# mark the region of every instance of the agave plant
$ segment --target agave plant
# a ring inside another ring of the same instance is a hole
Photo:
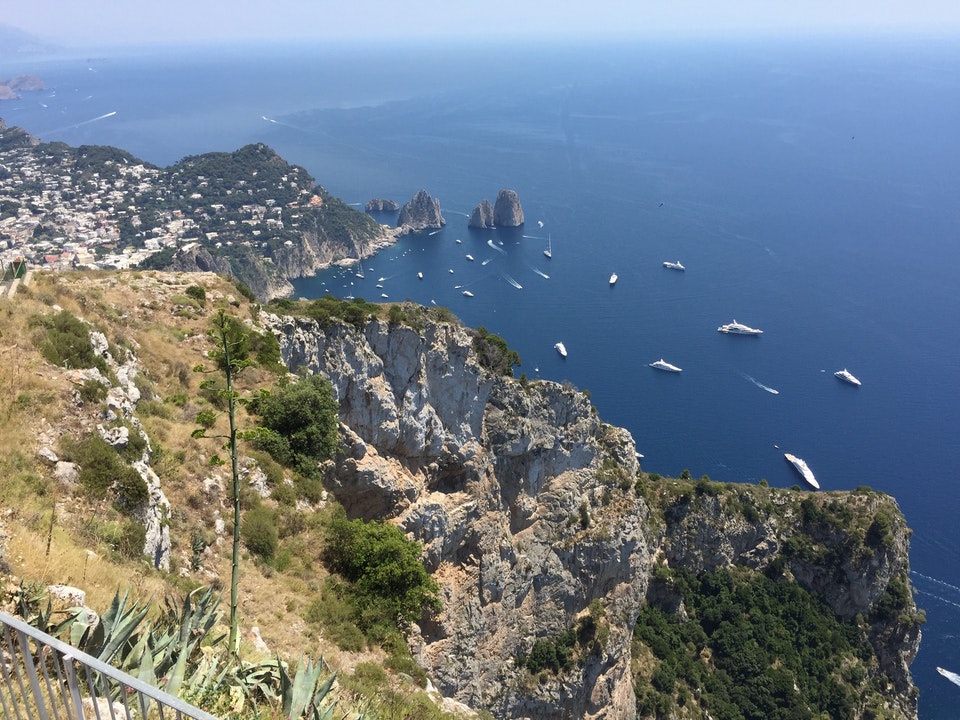
[[[302,658],[298,664],[296,673],[291,677],[288,666],[278,655],[275,659],[267,660],[254,664],[243,664],[234,675],[234,681],[241,689],[244,696],[255,704],[259,698],[280,706],[284,717],[290,720],[328,720],[333,717],[335,706],[328,698],[336,676],[334,672],[329,672],[325,662],[321,659],[315,662],[308,658]]]

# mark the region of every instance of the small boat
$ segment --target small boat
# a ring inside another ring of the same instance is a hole
[[[459,238],[454,241],[458,244],[460,244],[463,242]]]
[[[649,367],[660,370],[677,373],[682,372],[681,368],[665,361],[662,357],[660,360],[649,363]]]
[[[379,289],[382,289],[384,287],[383,285],[378,283],[375,287]]]
[[[618,275],[614,272],[615,273],[612,273],[609,279],[609,285],[614,286],[618,279]]]
[[[465,256],[468,261],[474,261],[474,257],[470,254],[468,254]]]
[[[804,460],[789,453],[784,454],[785,459],[793,465],[807,483],[816,489],[820,489],[820,486],[814,475]]]
[[[386,278],[384,277],[380,277],[379,279],[378,277],[378,282],[381,282],[385,281]]]
[[[486,266],[491,260],[491,258],[490,258],[483,260],[481,264],[484,266]]]
[[[462,294],[467,297],[474,297],[474,295],[471,291],[467,290],[463,290]]]
[[[360,279],[364,279],[365,277],[363,273],[359,271],[355,273],[355,277],[359,278]]]
[[[567,350],[562,342],[558,342],[553,346],[562,357],[567,357]]]
[[[858,387],[862,384],[860,380],[853,375],[845,368],[841,370],[834,373],[835,377],[845,382]]]
[[[760,335],[764,332],[759,329],[753,328],[733,320],[733,322],[728,324],[722,325],[718,328],[718,332],[730,334],[735,334],[756,336]]]
[[[381,293],[381,298],[387,298],[389,297],[388,294],[384,293]]]
[[[666,268],[680,271],[684,271],[685,267],[681,263],[680,261],[673,262],[669,261],[665,261],[662,265]]]
[[[455,273],[454,272],[454,270],[452,268],[447,271],[451,274]]]
[[[422,272],[418,272],[417,275],[418,279],[422,280],[423,278],[423,274]]]
[[[546,249],[544,249],[543,253],[548,259],[552,258],[551,236],[548,233],[548,241]],[[541,225],[542,228],[542,222]]]

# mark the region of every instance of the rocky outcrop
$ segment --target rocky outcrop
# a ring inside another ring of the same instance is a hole
[[[12,149],[33,147],[40,144],[39,139],[31,135],[19,127],[8,127],[2,118],[0,118],[0,151],[12,150]],[[2,87],[0,87],[0,93],[2,93]]]
[[[633,492],[639,470],[632,436],[599,420],[586,395],[554,382],[525,383],[491,374],[477,360],[470,330],[443,322],[426,322],[420,330],[373,319],[361,330],[335,323],[323,332],[314,322],[264,314],[262,318],[280,339],[282,356],[291,369],[328,376],[340,405],[343,452],[327,469],[327,484],[352,517],[387,517],[424,545],[426,565],[442,588],[443,610],[424,620],[411,636],[414,652],[441,694],[504,718],[635,718],[636,712],[630,664],[633,623],[644,601],[669,605],[668,593],[650,579],[659,564],[705,571],[735,565],[785,573],[831,606],[840,617],[867,616],[895,580],[907,577],[907,528],[892,498],[876,493],[848,495],[843,501],[865,517],[883,514],[894,519],[883,545],[860,552],[864,530],[828,523],[808,526],[806,520],[828,496],[744,486],[726,492]],[[530,651],[536,639],[556,638],[583,617],[597,600],[609,621],[609,638],[561,676],[532,681],[514,659]],[[919,640],[916,624],[877,620],[871,635],[880,662],[881,686],[891,686],[893,717],[916,717],[916,702],[908,669]],[[788,552],[798,535],[816,552]],[[770,506],[768,514],[744,513],[743,506]]]
[[[368,201],[365,206],[365,210],[367,213],[380,212],[393,212],[399,210],[400,206],[396,201],[379,198],[375,198]]]
[[[34,75],[22,74],[5,81],[0,80],[0,100],[13,99],[20,97],[20,92],[41,90],[45,89],[45,85],[41,79]]]
[[[245,284],[262,303],[276,297],[286,297],[292,293],[294,287],[285,277],[300,277],[300,274],[285,275],[286,270],[298,270],[302,273],[305,268],[313,267],[313,264],[302,256],[297,258],[299,262],[289,261],[286,267],[278,267],[276,263],[270,263],[262,257],[247,253],[241,253],[231,257],[216,254],[209,249],[198,244],[176,252],[170,266],[172,270],[183,272],[212,272],[234,278]],[[305,253],[312,255],[312,259],[316,259],[316,253],[310,253],[311,243],[304,243]]]
[[[418,232],[428,229],[442,228],[446,223],[441,213],[439,199],[432,198],[425,190],[419,190],[413,198],[401,208],[398,220],[398,226],[409,232]]]
[[[493,228],[495,224],[494,221],[494,208],[487,199],[483,199],[473,210],[469,219],[468,226],[472,228]]]
[[[524,217],[522,208],[517,194],[514,190],[504,189],[500,189],[494,205],[493,220],[495,225],[501,227],[518,227],[524,224]]]

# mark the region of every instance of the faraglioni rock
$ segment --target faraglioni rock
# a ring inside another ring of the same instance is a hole
[[[417,232],[430,228],[440,228],[447,224],[441,213],[439,199],[434,199],[424,190],[419,190],[414,197],[401,208],[398,220],[398,226],[405,228],[412,232]]]
[[[391,212],[399,210],[400,207],[397,201],[379,198],[375,198],[368,201],[365,206],[365,210],[367,213],[376,212]]]
[[[494,225],[501,227],[517,227],[524,224],[524,214],[517,193],[513,190],[505,189],[501,189],[498,194],[494,207],[493,218]]]
[[[473,210],[468,225],[471,228],[493,228],[495,224],[494,221],[494,208],[487,199],[483,199]]]

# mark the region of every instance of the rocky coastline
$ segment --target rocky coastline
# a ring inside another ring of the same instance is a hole
[[[505,718],[636,718],[630,655],[634,620],[644,603],[677,604],[666,587],[654,580],[661,567],[701,572],[733,567],[783,575],[826,603],[840,618],[875,617],[875,608],[896,583],[908,582],[908,530],[893,498],[877,493],[817,494],[752,486],[709,485],[687,494],[644,480],[642,494],[611,492],[611,481],[628,488],[642,474],[630,433],[601,422],[585,394],[551,381],[526,383],[492,374],[479,365],[470,331],[454,324],[429,322],[420,330],[372,319],[359,333],[349,326],[318,327],[313,321],[268,315],[263,320],[280,341],[282,356],[291,371],[318,373],[330,378],[340,405],[345,451],[328,469],[327,484],[352,517],[387,518],[424,544],[426,563],[443,590],[443,611],[414,628],[410,643],[432,681],[445,696]],[[877,682],[890,689],[882,701],[894,718],[915,718],[917,705],[909,668],[920,641],[915,606],[909,596],[896,618],[874,619],[867,635],[877,655]],[[532,684],[518,661],[540,639],[556,637],[581,620],[599,602],[610,625],[605,645],[562,676],[544,676]],[[863,549],[862,530],[829,523],[805,526],[803,515],[832,501],[831,495],[865,518],[893,518],[882,546]],[[799,544],[823,549],[799,555],[789,549]],[[737,510],[746,506],[768,507],[766,514]]]

